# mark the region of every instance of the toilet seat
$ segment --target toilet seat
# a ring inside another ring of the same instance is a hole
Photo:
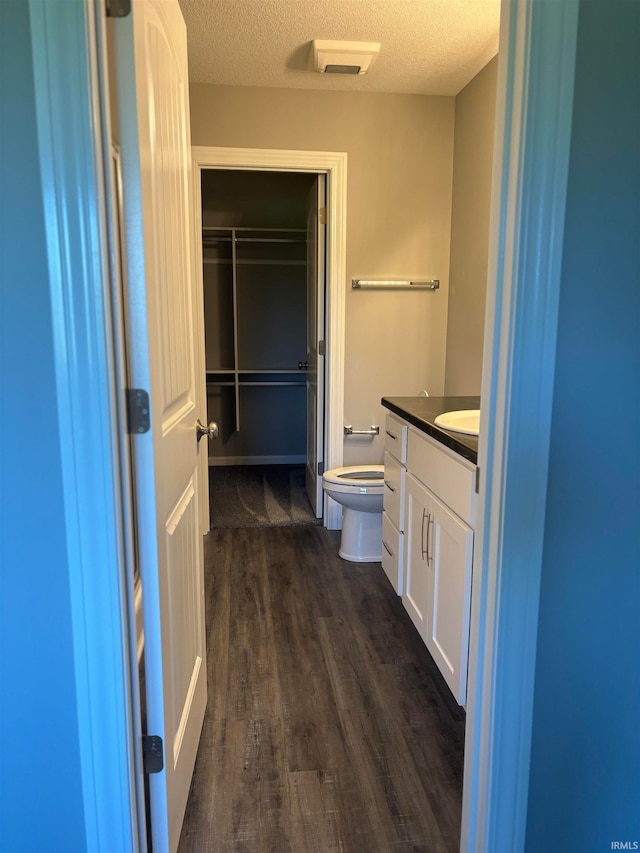
[[[382,492],[384,488],[384,463],[351,466],[347,466],[331,469],[323,474],[323,481],[331,486],[332,490],[339,492],[349,492],[355,490],[362,494]]]

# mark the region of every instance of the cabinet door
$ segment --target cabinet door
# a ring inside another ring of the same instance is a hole
[[[426,533],[428,591],[429,609],[424,639],[429,651],[459,704],[464,704],[466,700],[467,671],[473,543],[473,531],[457,516],[432,494],[427,509],[428,517],[425,523]]]
[[[430,604],[430,590],[433,586],[429,581],[426,546],[427,542],[427,522],[430,514],[431,504],[433,498],[430,492],[409,474],[406,474],[405,486],[405,580],[402,598],[404,606],[422,638],[426,642]]]

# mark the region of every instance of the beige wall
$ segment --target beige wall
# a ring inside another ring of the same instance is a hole
[[[489,232],[490,204],[497,73],[497,56],[457,95],[455,105],[454,164],[448,326],[446,350],[446,393],[450,395],[480,395]]]
[[[345,421],[358,429],[384,423],[385,410],[380,406],[380,397],[414,395],[424,388],[434,395],[444,391],[453,157],[454,98],[219,86],[193,83],[190,89],[192,145],[205,146],[244,147],[348,152],[348,168]],[[351,291],[351,278],[409,278],[418,276],[439,277],[442,286],[438,292]],[[376,440],[352,438],[345,440],[345,465],[383,460],[382,435]]]

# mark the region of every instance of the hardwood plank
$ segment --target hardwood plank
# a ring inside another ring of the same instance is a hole
[[[291,849],[289,838],[289,797],[286,772],[282,750],[282,738],[278,723],[267,720],[253,720],[248,724],[243,745],[239,783],[227,804],[231,814],[231,834],[223,840],[228,849],[278,853]]]
[[[294,546],[300,555],[300,562],[302,569],[299,576],[303,586],[302,593],[312,613],[316,616],[336,616],[351,612],[351,604],[345,579],[349,564],[338,557],[340,535],[338,531],[328,531],[321,528],[301,528],[294,537]]]
[[[217,689],[218,685],[226,684],[228,680],[228,645],[231,591],[230,574],[232,559],[231,538],[228,531],[217,531],[205,537],[205,609],[207,656],[208,706],[203,726],[202,740],[206,740],[214,737],[226,721],[226,700],[225,691]]]
[[[235,830],[232,822],[233,804],[240,786],[243,746],[246,736],[246,723],[242,721],[232,721],[222,725],[215,740],[201,740],[199,748],[179,846],[179,853],[203,853],[210,850],[224,850],[227,840],[234,838]]]
[[[343,764],[344,745],[326,669],[309,598],[305,596],[305,577],[312,569],[301,545],[301,536],[281,530],[270,535],[270,548],[267,557],[277,671],[287,745],[289,771],[318,770],[330,770]]]
[[[362,665],[357,654],[341,660],[335,657],[336,645],[330,636],[336,620],[325,618],[321,620],[320,630],[327,666],[331,679],[352,766],[357,767],[365,801],[367,819],[374,821],[385,850],[401,843],[426,842],[431,850],[448,850],[447,844],[438,827],[401,731],[395,726],[379,688],[378,670]],[[354,637],[353,648],[358,646]],[[340,631],[346,627],[341,623]]]
[[[303,771],[290,774],[293,837],[296,849],[304,850],[308,853],[330,853],[344,849],[341,833],[339,809],[336,799],[336,771]]]
[[[262,719],[265,713],[272,713],[277,682],[272,642],[272,633],[265,564],[266,555],[260,529],[251,530],[242,529],[233,538],[233,570],[230,575],[232,593],[229,615],[228,640],[228,676],[226,682],[226,717],[233,719]]]

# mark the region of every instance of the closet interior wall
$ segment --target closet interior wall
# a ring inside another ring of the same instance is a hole
[[[216,421],[220,429],[219,441],[209,442],[209,460],[212,465],[303,463],[306,459],[306,381],[297,363],[306,361],[307,270],[306,199],[317,176],[307,174],[233,171],[210,169],[202,172],[203,274],[205,317],[206,378],[209,421]]]

